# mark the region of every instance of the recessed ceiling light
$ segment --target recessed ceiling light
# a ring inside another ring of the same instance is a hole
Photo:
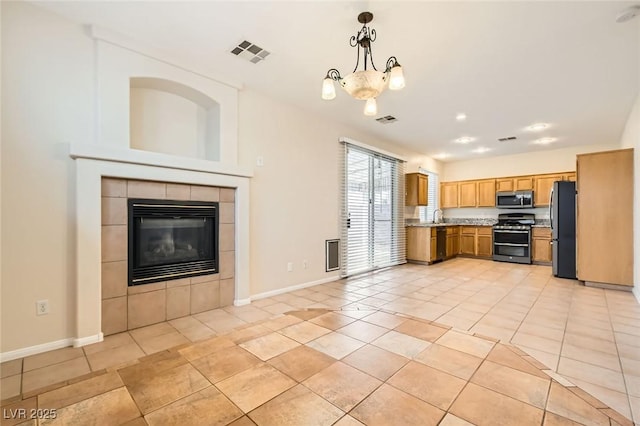
[[[527,127],[526,130],[531,131],[538,132],[536,131],[541,131],[549,127],[550,126],[546,123],[536,123]]]
[[[479,147],[471,151],[474,153],[480,154],[485,153],[489,151],[491,151],[491,149],[486,147]]]
[[[444,153],[435,154],[433,157],[437,159],[443,159],[451,157],[451,154],[442,152]]]
[[[455,140],[456,143],[465,144],[472,142],[474,139],[474,138],[466,136],[462,137],[461,137]]]
[[[558,138],[549,137],[545,137],[533,141],[532,144],[546,145],[550,144],[556,141],[557,139]]]
[[[458,113],[455,118],[456,118],[457,121],[465,121],[467,117],[466,114],[462,113]]]

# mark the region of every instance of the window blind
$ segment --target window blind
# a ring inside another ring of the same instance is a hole
[[[404,161],[346,142],[342,142],[340,162],[341,166],[341,255],[342,263],[341,276],[345,277],[406,262],[404,216]]]
[[[428,205],[420,209],[420,217],[421,221],[425,222],[429,222],[433,221],[433,212],[437,209],[439,209],[439,179],[438,174],[422,169],[420,169],[420,172],[428,176]]]

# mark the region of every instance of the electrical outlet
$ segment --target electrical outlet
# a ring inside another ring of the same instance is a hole
[[[264,167],[264,157],[262,156],[258,156],[256,160],[256,166],[262,167],[263,165]]]
[[[292,262],[288,262],[287,267],[287,271],[289,272],[293,271],[293,264]]]
[[[305,260],[303,260],[303,269],[308,269],[308,262],[305,258]]]
[[[49,314],[49,301],[47,300],[40,300],[36,302],[36,314],[39,315],[44,315]]]

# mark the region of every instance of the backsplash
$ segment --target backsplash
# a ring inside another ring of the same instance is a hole
[[[497,223],[497,218],[446,218],[445,216],[444,221],[446,223],[463,225],[486,226],[491,226]]]
[[[444,218],[492,218],[497,219],[498,214],[517,212],[520,213],[530,213],[535,214],[536,219],[549,219],[549,211],[548,207],[540,207],[528,209],[500,209],[493,207],[488,207],[484,208],[454,208],[444,209]]]

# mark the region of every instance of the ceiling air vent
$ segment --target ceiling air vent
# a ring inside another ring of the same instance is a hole
[[[516,140],[517,138],[514,136],[509,136],[511,137],[507,137],[499,138],[498,141],[503,142]]]
[[[380,117],[375,120],[382,124],[388,124],[397,121],[397,118],[393,117],[394,116],[386,115],[388,116]]]
[[[231,52],[233,54],[237,56],[245,59],[255,64],[265,59],[270,53],[262,48],[248,41],[244,40],[235,47]]]

